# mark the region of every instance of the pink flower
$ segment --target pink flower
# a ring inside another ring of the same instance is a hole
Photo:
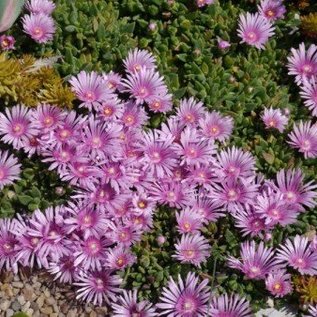
[[[231,47],[230,41],[229,43],[228,41],[221,39],[223,38],[218,37],[217,40],[218,44],[218,48],[222,50],[226,50],[227,48]]]
[[[305,81],[303,80],[309,80],[314,77],[317,73],[317,46],[313,44],[309,47],[307,51],[306,51],[304,42],[303,44],[302,42],[297,50],[293,48],[291,50],[291,54],[288,58],[288,66],[287,64],[289,70],[288,74],[296,76],[294,81],[299,85]]]
[[[257,247],[254,241],[247,241],[241,244],[241,252],[240,250],[241,261],[229,255],[228,262],[229,267],[237,269],[241,271],[250,279],[255,279],[257,280],[264,279],[267,274],[277,267],[275,258],[275,254],[272,248],[265,247],[262,241]]]
[[[34,125],[31,121],[31,111],[23,105],[17,105],[10,108],[5,108],[5,114],[0,113],[0,119],[1,123],[0,128],[0,134],[2,134],[1,140],[6,143],[11,144],[16,149],[22,148],[25,143],[31,138],[37,134],[37,130],[36,130]]]
[[[290,140],[288,142],[292,147],[298,149],[299,152],[304,154],[304,158],[317,158],[317,124],[314,124],[310,121],[305,121],[307,122],[300,121],[298,125],[294,124],[293,131],[288,135]]]
[[[211,248],[208,241],[204,237],[199,234],[192,235],[188,234],[184,234],[186,235],[182,235],[181,240],[178,240],[177,244],[175,244],[176,254],[172,256],[178,260],[182,263],[190,263],[198,267],[203,263],[207,261],[207,259],[210,255],[211,251]]]
[[[280,246],[277,255],[277,259],[280,263],[287,264],[297,270],[302,274],[313,275],[317,275],[317,253],[312,250],[310,246],[310,242],[309,242],[307,237],[296,235],[293,241],[287,239],[284,245]]]
[[[133,265],[136,261],[136,256],[132,254],[130,250],[129,249],[122,246],[118,246],[118,247],[110,249],[107,253],[106,266],[110,269],[118,270],[122,270],[129,266]]]
[[[150,70],[153,69],[153,71],[156,67],[155,63],[156,61],[155,57],[149,52],[145,50],[134,49],[129,52],[128,57],[124,59],[123,63],[127,72],[132,73],[136,73],[141,71],[141,69],[146,69]]]
[[[288,117],[284,115],[280,109],[275,109],[271,108],[266,108],[265,107],[264,112],[261,116],[261,120],[262,119],[267,129],[277,129],[281,134],[284,130],[288,122]]]
[[[35,14],[39,14],[41,13],[47,15],[51,15],[55,9],[56,7],[56,6],[53,1],[49,0],[30,0],[26,3],[26,7],[31,13]]]
[[[207,5],[213,4],[214,2],[214,0],[196,0],[196,3],[199,8],[203,7]]]
[[[15,38],[12,36],[8,36],[4,34],[0,36],[0,46],[3,51],[7,51],[15,49],[14,45],[15,43]]]
[[[20,179],[20,170],[21,164],[18,164],[18,160],[13,155],[9,155],[9,151],[3,151],[5,152],[0,151],[0,190],[2,190],[4,186],[11,184],[16,180]]]
[[[112,303],[113,317],[132,317],[136,316],[145,317],[156,317],[157,315],[156,311],[152,304],[145,300],[138,302],[137,290],[131,291],[127,291],[123,290],[123,295],[118,296],[118,303]]]
[[[207,113],[205,117],[199,120],[199,126],[201,129],[201,133],[204,138],[207,138],[213,140],[218,140],[221,142],[229,138],[232,132],[233,128],[233,119],[230,117],[221,115],[218,111],[214,111],[210,113]]]
[[[53,36],[55,32],[55,26],[53,18],[42,13],[36,14],[31,13],[30,15],[25,15],[22,18],[24,32],[29,35],[30,35],[33,40],[39,43],[45,43],[53,39]]]
[[[252,312],[250,308],[250,304],[245,298],[241,298],[238,294],[233,294],[229,297],[227,293],[218,297],[213,297],[211,303],[211,307],[208,316],[213,317],[251,317],[253,316]]]
[[[15,230],[15,223],[9,219],[0,219],[0,269],[5,268],[6,270],[10,270],[17,274],[18,270],[17,262],[16,257],[19,249],[19,245],[17,240],[14,234]]]
[[[112,91],[121,90],[123,89],[122,82],[122,76],[119,74],[112,71],[111,72],[103,74],[102,77],[103,81],[106,86],[106,88]]]
[[[311,114],[316,117],[317,115],[317,82],[314,78],[309,81],[307,80],[304,81],[302,87],[301,85],[301,90],[300,94],[302,98],[303,100],[304,98],[304,105],[312,112]]]
[[[176,117],[181,125],[185,125],[196,126],[198,122],[205,114],[205,110],[202,102],[197,101],[192,97],[188,99],[183,99],[181,100],[179,108],[177,110]]]
[[[275,296],[276,297],[283,297],[288,294],[292,292],[291,278],[291,274],[287,274],[285,270],[278,270],[268,275],[265,282],[267,290],[269,290],[271,294]]]
[[[122,280],[118,275],[112,275],[112,270],[110,270],[100,272],[88,272],[79,276],[79,282],[74,283],[74,285],[79,287],[76,298],[91,302],[95,305],[101,306],[104,302],[110,305],[110,300],[115,302],[117,299],[117,294],[122,290],[118,287],[121,284]]]
[[[258,6],[259,13],[268,20],[270,21],[279,20],[277,19],[283,18],[286,11],[286,9],[282,1],[283,0],[261,0],[260,4]]]
[[[199,166],[203,164],[208,164],[211,160],[212,157],[215,153],[215,147],[212,141],[207,140],[203,140],[198,136],[198,130],[188,127],[182,132],[179,145],[176,145],[176,152],[180,157],[181,161],[181,165],[185,164],[190,165],[194,165]]]
[[[171,276],[167,286],[168,287],[164,287],[160,298],[160,302],[156,305],[160,311],[159,316],[188,316],[203,317],[207,316],[208,307],[208,303],[210,296],[210,290],[207,285],[209,280],[205,279],[199,283],[199,279],[193,272],[189,272],[184,282],[179,275],[177,284]]]
[[[248,12],[245,14],[241,14],[240,17],[238,33],[239,37],[242,39],[241,43],[246,43],[259,49],[264,49],[264,46],[267,42],[270,37],[274,35],[275,27],[265,18],[257,13],[253,14]]]
[[[177,226],[178,232],[182,234],[189,233],[197,233],[201,229],[203,225],[201,217],[198,213],[196,213],[187,207],[186,209],[181,211],[180,213],[176,213]]]
[[[105,87],[102,77],[95,72],[87,73],[86,71],[82,71],[76,76],[72,76],[69,81],[72,86],[72,89],[75,93],[78,99],[81,101],[80,107],[84,107],[89,109],[90,111],[93,109],[98,110],[100,103],[106,100],[112,96],[110,90]]]
[[[120,120],[124,125],[124,126],[129,128],[131,127],[135,128],[140,127],[145,124],[148,118],[144,109],[136,104],[132,102],[128,103],[125,103],[124,110],[120,119]]]
[[[85,239],[80,242],[74,253],[75,260],[73,265],[77,266],[81,265],[85,270],[90,270],[88,269],[96,270],[100,271],[106,259],[106,255],[107,247],[112,244],[108,239],[101,235],[97,235],[93,236],[89,236]]]
[[[135,99],[137,104],[142,104],[145,102],[151,102],[155,97],[165,93],[167,90],[166,86],[165,86],[163,77],[157,72],[153,69],[140,68],[142,69],[140,71],[132,74],[128,74],[126,79],[123,80],[123,84],[125,88],[125,91],[130,93]]]
[[[60,258],[56,261],[53,261],[49,263],[49,267],[48,272],[54,275],[54,280],[58,280],[62,283],[72,283],[77,277],[79,273],[79,269],[75,265],[75,258],[73,254],[68,254],[70,255],[65,255]]]

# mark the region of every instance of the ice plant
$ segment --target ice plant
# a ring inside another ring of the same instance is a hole
[[[56,6],[53,1],[49,0],[30,0],[26,3],[26,7],[31,13],[35,14],[38,14],[42,13],[47,15],[51,15],[55,9]]]
[[[150,69],[143,68],[138,72],[127,75],[127,79],[123,79],[123,86],[125,87],[125,91],[130,93],[135,99],[137,104],[142,104],[146,102],[150,101],[157,96],[163,95],[167,93],[167,89],[164,83],[164,80],[162,76],[152,68]]]
[[[184,234],[175,246],[176,250],[176,254],[172,256],[182,263],[190,263],[196,266],[200,267],[201,264],[206,261],[210,254],[211,248],[208,242],[204,237],[199,234],[192,235],[188,234]]]
[[[304,101],[304,105],[310,110],[312,115],[316,117],[317,115],[317,82],[315,78],[312,78],[314,79],[304,81],[301,87],[300,95]]]
[[[279,249],[276,257],[279,263],[287,264],[297,270],[302,274],[313,275],[317,275],[317,253],[310,248],[310,243],[307,237],[296,235],[293,240],[287,239],[285,243]]]
[[[302,84],[305,80],[309,80],[313,78],[317,73],[317,46],[312,43],[306,52],[305,44],[301,43],[298,49],[292,48],[291,50],[291,54],[288,58],[288,70],[289,70],[288,74],[296,76],[295,81],[298,85]]]
[[[20,179],[20,170],[21,164],[19,164],[17,159],[13,155],[9,155],[9,151],[3,151],[5,152],[0,151],[0,191],[5,186],[11,184],[16,180]]]
[[[253,316],[250,306],[249,302],[245,298],[241,298],[238,294],[231,294],[229,297],[227,293],[218,297],[213,297],[211,301],[211,305],[208,311],[208,316],[213,317],[249,317]]]
[[[201,217],[201,215],[197,213],[192,210],[187,208],[187,209],[183,210],[179,213],[176,213],[177,227],[178,231],[182,234],[189,233],[196,233],[201,229],[203,225]]]
[[[8,51],[14,49],[15,39],[13,36],[8,36],[4,34],[0,36],[0,48],[4,51]]]
[[[136,258],[131,252],[128,248],[125,248],[121,246],[111,249],[107,252],[106,266],[110,269],[118,270],[122,270],[128,266],[130,266],[136,262]]]
[[[228,262],[229,267],[237,269],[241,271],[250,279],[254,279],[258,280],[262,279],[274,269],[277,267],[275,259],[275,254],[272,248],[266,247],[262,241],[257,247],[254,241],[247,241],[241,244],[241,252],[240,250],[241,261],[229,255]]]
[[[268,20],[272,21],[277,20],[284,17],[285,12],[286,14],[286,9],[284,4],[283,4],[282,0],[261,0],[260,4],[258,6],[259,13]]]
[[[241,39],[241,43],[246,43],[259,49],[263,49],[269,38],[274,35],[275,27],[265,18],[258,13],[252,14],[248,12],[245,14],[241,14],[239,23],[238,34]]]
[[[317,204],[316,197],[317,199],[317,195],[316,188],[317,190],[317,185],[314,181],[304,182],[304,176],[302,170],[298,169],[290,170],[281,169],[276,176],[278,190],[283,194],[283,198],[286,202],[288,204],[301,207],[303,210],[303,207],[314,208]]]
[[[199,8],[203,7],[207,5],[213,4],[214,2],[214,0],[196,0],[196,3]]]
[[[145,50],[135,49],[130,51],[126,59],[123,60],[123,63],[127,72],[130,73],[136,73],[141,71],[141,69],[148,69],[148,70],[156,68],[156,64],[155,66],[156,61],[155,57],[149,52]]]
[[[292,291],[291,278],[291,274],[287,274],[285,270],[280,270],[273,272],[268,275],[265,282],[267,290],[271,292],[270,293],[276,297],[283,297],[286,295],[291,293]]]
[[[271,108],[265,108],[261,118],[265,125],[267,129],[277,129],[281,134],[284,130],[288,122],[288,117],[284,115],[280,109],[275,109]]]
[[[111,95],[111,91],[105,88],[102,77],[95,72],[88,73],[85,71],[81,71],[77,76],[73,76],[69,81],[72,87],[72,89],[75,93],[78,99],[82,101],[80,106],[88,108],[90,111],[93,109],[97,110],[101,102],[107,100]]]
[[[31,113],[29,109],[22,105],[17,105],[10,108],[6,108],[5,113],[0,113],[0,119],[1,123],[0,128],[0,135],[2,135],[1,140],[6,143],[11,144],[16,149],[20,149],[26,143],[28,139],[37,134],[36,129],[34,125],[31,121]]]
[[[203,118],[205,114],[205,110],[202,102],[199,102],[192,97],[188,99],[182,99],[176,113],[176,117],[182,125],[197,125],[198,121],[202,118]]]
[[[138,316],[143,317],[156,317],[157,315],[156,310],[151,303],[145,300],[143,301],[138,301],[137,290],[129,291],[124,290],[122,295],[118,297],[118,303],[112,303],[113,317],[134,317]]]
[[[18,266],[16,260],[17,253],[19,248],[18,242],[14,234],[15,228],[14,222],[9,219],[0,219],[0,269],[5,268],[6,270],[10,270],[17,274],[18,270]]]
[[[53,37],[53,36],[55,32],[55,24],[53,18],[42,13],[38,14],[32,14],[28,15],[24,15],[22,19],[24,32],[29,35],[35,41],[42,44],[42,43],[46,43],[54,38]]]
[[[179,275],[178,280],[176,283],[171,276],[167,286],[163,288],[163,292],[157,305],[159,312],[158,316],[180,316],[187,317],[191,316],[202,317],[206,316],[208,307],[208,301],[210,296],[208,284],[208,280],[206,279],[199,283],[199,279],[193,272],[189,272],[184,282]]]
[[[291,146],[296,149],[301,153],[303,153],[305,158],[317,158],[317,124],[314,124],[310,121],[305,121],[307,122],[300,121],[298,125],[294,123],[293,131],[289,135],[289,140],[288,142]]]
[[[104,302],[110,304],[110,300],[116,301],[116,294],[120,292],[119,286],[121,283],[121,278],[116,275],[113,275],[111,270],[104,270],[100,272],[93,271],[83,274],[77,278],[80,281],[73,283],[78,287],[76,299],[80,299],[88,301],[86,302],[91,302],[95,305],[101,306]]]
[[[223,39],[219,37],[217,39],[218,44],[218,48],[222,50],[226,50],[227,49],[230,47],[231,47],[231,46],[230,42]]]
[[[221,142],[229,138],[232,132],[233,128],[233,119],[229,116],[224,116],[216,111],[210,112],[212,113],[207,113],[204,117],[199,120],[199,126],[201,129],[201,134],[203,138],[207,138],[213,140],[217,140]]]

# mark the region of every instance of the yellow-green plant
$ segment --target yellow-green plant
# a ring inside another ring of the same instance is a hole
[[[296,291],[299,295],[300,297],[300,301],[304,304],[317,304],[317,277],[315,276],[297,276],[293,279],[294,285],[294,287]]]
[[[72,107],[72,103],[75,97],[73,93],[60,76],[49,63],[40,63],[33,57],[29,55],[25,55],[18,59],[16,58],[9,58],[4,54],[0,54],[0,98],[4,100],[8,103],[22,103],[30,107],[35,106],[39,103],[49,103],[58,105],[62,107]]]
[[[316,13],[311,13],[307,15],[301,17],[301,27],[304,33],[309,36],[312,37],[317,37],[317,13],[315,12]]]

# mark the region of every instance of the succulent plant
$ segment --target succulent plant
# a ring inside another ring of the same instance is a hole
[[[16,20],[20,13],[23,7],[25,1],[23,0],[3,0],[1,1],[0,2],[0,33],[5,31],[9,29],[13,24]]]

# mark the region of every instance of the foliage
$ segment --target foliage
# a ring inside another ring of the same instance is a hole
[[[52,47],[57,54],[63,56],[63,62],[57,67],[60,73],[64,76],[77,73],[82,70],[99,70],[110,71],[115,66],[117,66],[119,60],[126,56],[129,49],[136,46],[136,42],[133,38],[132,33],[134,29],[135,23],[129,23],[127,18],[119,19],[118,14],[111,3],[112,2],[95,0],[91,1],[80,1],[58,0],[56,2],[57,8],[54,14],[57,26],[57,32],[54,37],[54,41]]]
[[[4,100],[6,104],[13,103],[21,103],[30,106],[36,106],[39,102],[56,104],[65,107],[71,107],[74,99],[74,95],[68,86],[66,86],[64,82],[57,72],[51,67],[46,66],[42,67],[38,67],[35,58],[30,55],[25,55],[18,59],[14,57],[10,58],[4,54],[0,54],[0,98]]]
[[[316,38],[317,36],[317,13],[311,13],[307,15],[301,17],[301,27],[304,33],[311,37]]]

